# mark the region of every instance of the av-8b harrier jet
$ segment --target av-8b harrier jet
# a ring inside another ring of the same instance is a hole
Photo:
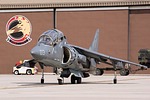
[[[41,83],[44,83],[44,66],[56,67],[57,68],[62,68],[62,71],[59,78],[58,79],[58,84],[63,84],[64,81],[63,80],[64,78],[68,78],[71,74],[71,83],[74,84],[76,83],[79,84],[82,82],[82,78],[86,78],[90,76],[90,74],[99,75],[101,75],[105,72],[103,71],[108,69],[110,68],[97,68],[96,65],[102,63],[109,64],[107,65],[112,65],[112,68],[109,70],[113,70],[114,72],[114,76],[113,83],[116,84],[117,82],[117,76],[116,71],[119,69],[123,75],[127,75],[129,74],[129,70],[127,69],[125,65],[128,64],[137,66],[142,69],[147,69],[147,66],[142,65],[132,62],[113,57],[100,53],[96,52],[98,51],[99,33],[99,29],[96,31],[94,39],[89,49],[87,49],[77,46],[69,44],[66,39],[62,32],[56,29],[52,29],[45,32],[41,35],[36,46],[31,50],[31,55],[32,55],[34,59],[31,60],[27,63],[34,64],[38,62],[42,70],[42,74]]]

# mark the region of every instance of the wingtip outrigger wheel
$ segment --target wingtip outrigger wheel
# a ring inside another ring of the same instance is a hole
[[[116,84],[117,84],[117,78],[114,78],[113,83]]]
[[[115,69],[115,73],[114,76],[115,76],[113,80],[113,83],[116,84],[117,84],[117,73]]]
[[[112,61],[112,62],[114,69],[114,76],[113,83],[116,84],[117,84],[117,69],[115,64],[116,63]]]
[[[41,84],[44,84],[44,78],[41,78]]]

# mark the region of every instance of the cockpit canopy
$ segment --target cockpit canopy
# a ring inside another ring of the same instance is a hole
[[[66,39],[62,32],[58,30],[54,29],[53,30],[49,30],[43,33],[40,37],[38,41],[38,44],[41,44],[42,43],[46,45],[54,46],[65,39]]]

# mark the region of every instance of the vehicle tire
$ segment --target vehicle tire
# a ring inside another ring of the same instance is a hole
[[[76,77],[73,75],[71,77],[71,84],[75,84]]]
[[[81,84],[81,79],[82,81],[81,77],[76,77],[77,79],[77,84]]]
[[[15,75],[19,75],[19,71],[17,70],[15,70],[14,73]]]
[[[29,69],[27,69],[26,73],[27,75],[31,75],[32,73],[33,72]]]

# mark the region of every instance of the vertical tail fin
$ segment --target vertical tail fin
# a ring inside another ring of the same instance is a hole
[[[99,39],[99,29],[97,29],[95,35],[94,39],[89,49],[89,50],[94,51],[98,51]]]
[[[98,51],[99,39],[99,29],[97,29],[95,35],[94,39],[89,49],[89,50],[94,51],[98,52],[96,51]],[[95,59],[91,58],[90,72],[92,74],[96,74],[96,64]]]

